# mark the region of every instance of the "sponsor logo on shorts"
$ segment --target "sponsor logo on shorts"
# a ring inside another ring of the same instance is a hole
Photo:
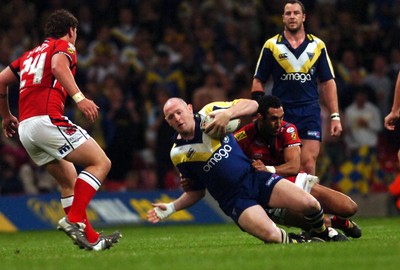
[[[266,182],[265,186],[270,187],[272,183],[273,183],[281,176],[275,175],[277,174],[272,174],[268,181]]]
[[[65,133],[70,136],[74,134],[77,130],[77,128],[75,127],[69,127],[63,131],[65,132]]]
[[[319,140],[320,136],[320,132],[318,131],[307,131],[307,135],[310,137],[318,138]]]
[[[69,151],[71,148],[69,145],[65,143],[62,147],[58,148],[59,153],[62,154],[63,154]]]

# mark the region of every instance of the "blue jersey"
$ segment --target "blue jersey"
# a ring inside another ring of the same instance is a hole
[[[311,34],[307,34],[305,39],[301,45],[294,50],[282,33],[271,38],[266,41],[259,57],[254,77],[265,83],[272,74],[273,82],[272,95],[276,96],[280,98],[284,107],[290,107],[305,106],[319,103],[319,97],[317,85],[317,79],[323,82],[334,78],[334,71],[325,46],[324,42]]]
[[[228,108],[240,100],[235,100],[231,102],[216,102],[208,104],[195,115],[195,135],[192,140],[178,139],[175,135],[174,144],[170,153],[172,162],[179,170],[184,178],[191,178],[195,184],[190,187],[194,190],[199,190],[207,188],[209,192],[219,204],[220,208],[237,223],[242,212],[246,209],[255,205],[260,205],[265,208],[269,208],[268,204],[273,189],[276,183],[282,179],[282,177],[268,172],[257,172],[252,168],[251,161],[242,151],[232,133],[220,138],[214,138],[202,132],[200,126],[201,119],[214,110]]]

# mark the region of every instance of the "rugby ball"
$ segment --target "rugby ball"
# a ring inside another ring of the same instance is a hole
[[[228,123],[226,127],[226,134],[231,133],[237,130],[240,125],[241,121],[237,118],[238,119],[231,119]],[[200,126],[202,131],[205,131],[210,124],[214,121],[214,117],[207,115],[201,121]],[[207,134],[211,136],[213,135],[211,134]],[[224,133],[223,135],[225,135]]]

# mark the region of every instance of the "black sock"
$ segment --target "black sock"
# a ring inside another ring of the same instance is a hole
[[[313,214],[307,215],[304,216],[304,217],[306,221],[312,228],[311,230],[317,234],[327,234],[328,232],[324,222],[324,216],[322,208],[317,212]]]

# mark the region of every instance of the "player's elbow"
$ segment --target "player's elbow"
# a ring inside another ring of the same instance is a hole
[[[257,101],[253,100],[249,100],[249,104],[253,112],[257,112],[259,105]]]

